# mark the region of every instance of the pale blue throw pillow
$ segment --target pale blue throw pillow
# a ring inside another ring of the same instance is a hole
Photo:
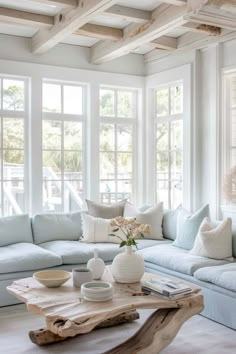
[[[177,226],[177,222],[179,213],[182,209],[180,205],[178,208],[169,210],[164,210],[163,217],[163,221],[162,225],[163,233],[164,238],[166,238],[174,241],[176,239],[176,235],[177,231],[176,232]]]
[[[176,232],[177,232],[176,238],[173,244],[175,246],[188,250],[192,249],[193,247],[194,242],[198,232],[198,230],[202,222],[202,221],[205,217],[209,217],[209,205],[206,205],[197,211],[193,214],[191,214],[184,209],[181,209],[179,212],[177,222],[177,228]]]

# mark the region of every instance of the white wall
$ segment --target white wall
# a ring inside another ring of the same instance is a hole
[[[89,52],[89,48],[63,44],[58,45],[43,55],[35,55],[31,53],[31,40],[28,38],[24,38],[0,34],[0,59],[4,59],[17,61],[60,66],[70,68],[74,68],[105,72],[117,73],[141,76],[145,75],[144,61],[142,55],[135,54],[131,54],[101,65],[94,65],[90,64]]]

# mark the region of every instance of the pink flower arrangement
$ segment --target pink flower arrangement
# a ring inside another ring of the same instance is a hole
[[[127,219],[123,217],[119,216],[114,219],[112,219],[110,225],[114,227],[112,231],[113,233],[109,235],[112,236],[117,237],[121,239],[120,247],[127,246],[133,246],[133,245],[137,247],[137,242],[134,240],[144,238],[145,235],[150,235],[150,225],[146,224],[141,224],[135,221],[135,219]],[[120,230],[122,232],[126,239],[127,240],[125,240],[116,234],[114,234]]]

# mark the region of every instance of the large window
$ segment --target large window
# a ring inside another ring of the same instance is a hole
[[[166,208],[172,208],[177,206],[182,203],[182,191],[183,169],[183,85],[181,82],[161,87],[155,90],[155,110],[156,132],[156,184],[157,200],[163,201]]]
[[[112,203],[127,198],[132,198],[134,187],[134,152],[136,120],[137,113],[136,108],[136,91],[132,90],[106,87],[101,87],[100,90],[100,201],[106,203]]]
[[[223,204],[235,207],[236,205],[236,72],[225,75],[225,93],[224,97],[225,119],[225,132],[224,157],[223,180],[223,195],[222,202]]]
[[[28,115],[27,90],[28,84],[27,80],[13,77],[0,76],[0,159],[0,216],[6,216],[23,213],[26,209],[25,184],[25,149],[27,145],[26,142],[25,129],[27,125]]]
[[[84,157],[83,150],[84,128],[86,112],[85,97],[85,87],[81,85],[66,83],[61,83],[44,80],[43,85],[43,161],[43,210],[56,211],[71,211],[82,207],[84,195]]]

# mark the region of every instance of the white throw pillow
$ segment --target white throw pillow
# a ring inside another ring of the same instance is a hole
[[[131,217],[131,216],[135,217],[136,221],[141,224],[149,224],[151,228],[151,232],[150,235],[149,235],[144,238],[155,239],[163,239],[162,227],[163,213],[163,203],[161,202],[154,206],[150,207],[149,207],[144,211],[142,212],[129,202],[126,202],[125,208],[124,211],[124,216],[127,217]]]
[[[81,214],[83,233],[82,239],[80,241],[87,243],[107,243],[107,242],[120,244],[121,240],[125,240],[124,233],[123,235],[121,231],[117,231],[116,233],[120,238],[112,236],[109,236],[109,234],[113,233],[114,226],[110,226],[111,220],[112,219],[108,219],[96,218],[84,213],[81,213]]]
[[[222,222],[216,227],[212,225],[207,217],[205,217],[202,222],[199,228],[199,231],[196,237],[193,248],[190,252],[192,254],[209,258],[217,259],[219,260],[228,258],[230,261],[232,258],[232,222],[231,218],[228,218]]]

